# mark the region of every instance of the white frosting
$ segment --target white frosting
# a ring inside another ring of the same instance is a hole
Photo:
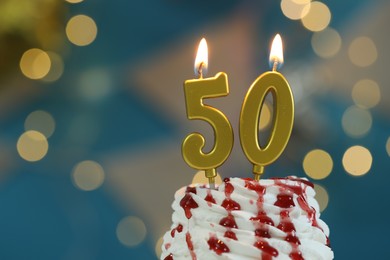
[[[329,228],[320,218],[319,205],[314,198],[315,192],[313,188],[297,179],[260,180],[260,186],[265,189],[264,193],[259,194],[254,190],[247,187],[249,180],[237,178],[230,178],[229,183],[235,188],[231,194],[225,192],[226,183],[221,184],[216,190],[210,190],[202,185],[195,185],[196,193],[186,192],[187,187],[182,188],[176,192],[174,201],[172,205],[174,212],[172,216],[173,223],[170,230],[164,236],[161,260],[172,254],[173,259],[286,259],[292,259],[289,255],[293,252],[301,254],[304,259],[315,260],[330,260],[334,257],[331,249],[326,245],[329,234]],[[190,209],[190,219],[186,216],[185,211],[180,203],[186,195],[190,196],[198,206]],[[295,206],[285,208],[274,205],[281,194],[287,194]],[[216,238],[229,252],[216,251],[208,244],[209,238]],[[272,219],[274,226],[250,219],[258,216],[259,210],[265,212],[266,216]],[[239,204],[240,210],[227,210],[221,205],[227,197]],[[219,224],[222,218],[226,218],[231,213],[238,228],[225,227]],[[270,257],[267,250],[263,250],[255,245],[257,241],[276,249],[277,256]],[[293,224],[295,231],[285,232],[278,228],[279,224],[286,221]],[[256,228],[266,229],[270,237],[256,236]],[[299,239],[299,246],[285,240],[290,234]],[[237,240],[225,236],[226,230],[234,233]],[[214,198],[215,204],[204,200],[209,193]],[[288,187],[297,187],[302,193],[295,193]],[[308,205],[310,210],[309,215],[306,207],[302,207],[302,200]],[[183,226],[181,232],[176,229],[179,225]],[[310,219],[310,212],[316,217]],[[287,211],[287,218],[281,216],[286,216],[282,213]],[[193,251],[189,246],[192,242]],[[249,181],[258,185],[254,180]]]

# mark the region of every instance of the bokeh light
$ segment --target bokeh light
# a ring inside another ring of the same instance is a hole
[[[389,156],[390,156],[390,136],[387,140],[386,145],[386,150]]]
[[[105,176],[104,170],[100,164],[94,161],[87,160],[79,163],[74,167],[72,174],[72,179],[75,186],[82,190],[86,191],[90,191],[94,190],[98,188],[103,184]]]
[[[363,108],[371,108],[377,105],[379,102],[381,98],[381,93],[379,85],[374,80],[368,79],[362,79],[355,84],[352,90],[352,98],[355,104],[360,107]]]
[[[340,36],[338,32],[332,28],[329,28],[329,27],[321,31],[313,33],[311,41],[312,47],[315,53],[320,57],[325,58],[329,58],[334,56],[337,54],[341,47],[342,41]]]
[[[348,173],[354,176],[361,176],[365,174],[370,170],[372,163],[373,158],[369,150],[366,148],[362,146],[357,145],[351,147],[347,149],[343,156],[342,162],[343,166],[347,173]]]
[[[205,177],[205,172],[203,171],[198,171],[193,178],[192,182],[193,184],[198,183],[203,184],[207,184],[209,183],[208,178]],[[222,179],[219,173],[217,173],[217,176],[215,178],[215,182],[218,186],[219,185],[222,183]]]
[[[45,157],[48,151],[48,146],[49,148],[48,142],[45,136],[41,133],[34,130],[30,130],[23,133],[19,138],[17,142],[17,150],[20,156],[27,161],[33,162],[38,161]]]
[[[372,118],[371,113],[367,110],[360,108],[356,106],[350,106],[344,113],[342,119],[342,126],[345,132],[348,136],[356,138],[361,137],[365,135],[370,131],[372,124]]]
[[[314,189],[316,193],[315,198],[319,204],[320,210],[320,212],[323,212],[325,210],[328,205],[329,200],[329,196],[327,190],[322,186],[318,184],[314,184]]]
[[[50,70],[51,66],[51,61],[49,55],[44,51],[35,47],[24,52],[21,58],[19,65],[22,72],[25,76],[31,79],[40,79],[46,76]]]
[[[263,106],[262,106],[260,115],[259,124],[259,130],[263,130],[267,128],[270,124],[272,120],[272,114],[273,109],[271,105],[267,102],[264,102]]]
[[[145,239],[147,231],[144,223],[140,218],[133,216],[129,216],[124,218],[118,223],[116,231],[116,234],[119,241],[126,246],[131,247],[135,246],[139,244]]]
[[[158,259],[159,258],[160,258],[162,251],[163,237],[160,237],[157,241],[155,247],[155,253]]]
[[[378,55],[376,46],[372,39],[368,37],[362,36],[364,37],[359,37],[353,40],[349,47],[348,52],[349,57],[352,63],[357,66],[362,67],[366,67],[372,65],[377,59]]]
[[[330,154],[323,150],[319,149],[315,149],[306,154],[303,161],[303,167],[306,174],[310,177],[317,180],[326,178],[331,172],[333,168],[333,161],[330,155]]]
[[[310,4],[310,9],[308,13],[301,19],[303,26],[307,29],[311,31],[319,31],[323,30],[329,25],[331,18],[331,13],[328,7],[328,6],[321,2],[315,1]]]
[[[57,80],[62,76],[64,69],[64,63],[62,57],[59,55],[57,53],[48,51],[47,54],[49,55],[51,62],[51,66],[49,71],[42,79],[43,81],[48,82],[53,82]]]
[[[281,4],[281,9],[284,15],[290,19],[295,20],[297,20],[303,18],[309,12],[310,8],[310,0],[282,0],[280,6]]]
[[[36,110],[28,115],[25,121],[24,126],[26,131],[31,130],[35,130],[41,133],[47,138],[49,138],[53,133],[55,129],[55,121],[51,114],[45,111],[41,110]]]
[[[85,46],[91,44],[95,39],[97,35],[97,28],[96,24],[92,18],[88,16],[84,15],[76,15],[69,20],[66,26],[66,34],[70,42],[78,46]]]

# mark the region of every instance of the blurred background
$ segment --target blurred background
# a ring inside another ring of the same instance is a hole
[[[277,32],[283,37],[285,62],[280,71],[288,79],[295,98],[295,122],[290,142],[281,157],[267,169],[264,178],[292,175],[308,178],[314,182],[324,219],[331,228],[331,244],[337,259],[390,259],[388,214],[390,203],[388,198],[390,175],[390,133],[389,96],[390,38],[388,34],[390,3],[386,1],[353,0],[335,1],[288,0],[276,1],[187,1],[165,0],[160,1],[46,0],[0,0],[0,259],[157,259],[160,253],[161,237],[170,228],[174,191],[203,176],[187,166],[181,156],[181,144],[184,137],[195,130],[205,134],[208,147],[212,146],[212,130],[206,123],[186,119],[182,82],[195,77],[193,66],[197,46],[201,37],[206,37],[209,47],[209,77],[222,70],[229,75],[230,96],[207,101],[227,115],[235,130],[235,145],[231,156],[219,170],[221,177],[252,177],[252,167],[243,154],[238,139],[238,119],[243,99],[251,83],[263,72],[269,70],[268,56],[271,40]],[[272,128],[272,107],[267,101],[261,112],[260,131],[265,133]]]

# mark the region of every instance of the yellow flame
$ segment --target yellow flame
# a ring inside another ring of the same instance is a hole
[[[196,57],[194,65],[194,71],[196,76],[201,76],[205,74],[207,70],[208,66],[208,52],[207,43],[205,38],[201,38],[203,39],[200,41]]]
[[[269,59],[270,64],[274,66],[274,65],[276,62],[278,67],[279,67],[283,64],[284,60],[283,55],[283,48],[281,36],[278,33],[274,38],[273,42],[272,43]]]

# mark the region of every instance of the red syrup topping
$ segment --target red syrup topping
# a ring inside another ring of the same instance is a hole
[[[196,193],[196,187],[191,187],[187,186],[186,190],[186,194],[182,199],[180,202],[180,206],[184,209],[186,217],[189,219],[192,217],[191,209],[193,208],[197,208],[198,206],[198,204],[194,201],[192,197],[189,193],[197,194]]]
[[[186,193],[192,193],[197,194],[196,187],[192,187],[188,186],[186,188]]]
[[[284,192],[277,195],[277,201],[273,204],[276,206],[283,208],[290,208],[295,206],[292,195],[288,193]]]
[[[254,246],[260,249],[266,255],[262,254],[262,259],[264,260],[272,259],[272,255],[274,257],[278,256],[278,252],[277,249],[274,248],[265,241],[263,240],[259,240],[254,243]]]
[[[250,179],[245,179],[245,187],[256,192],[259,196],[259,198],[263,198],[263,196],[265,193],[266,187],[260,185],[259,182],[256,182]]]
[[[173,256],[172,253],[170,254],[166,257],[165,256],[164,260],[173,260]]]
[[[211,207],[211,204],[215,204],[216,202],[211,193],[210,189],[207,189],[207,194],[205,198],[205,201],[207,201],[209,206]]]
[[[221,205],[223,207],[227,210],[229,211],[236,210],[240,210],[240,204],[233,200],[229,198],[228,198],[224,200]]]
[[[230,180],[229,178],[225,178],[224,180],[225,184],[225,192],[226,200],[225,198],[221,205],[223,207],[228,211],[236,210],[240,210],[241,209],[240,204],[230,198],[231,195],[234,190],[234,188],[232,184],[231,185]]]
[[[290,242],[288,243],[292,243],[298,245],[300,245],[301,244],[299,239],[293,234],[289,234],[285,239],[285,241]]]
[[[192,259],[192,260],[196,260],[196,255],[194,251],[192,250],[194,250],[193,243],[192,244],[191,236],[189,232],[187,232],[186,235],[186,240],[187,246],[190,252]]]
[[[223,253],[231,252],[228,246],[222,241],[213,236],[211,237],[210,237],[208,241],[207,240],[210,249],[216,252],[216,254],[220,255]]]
[[[234,240],[238,240],[235,233],[233,231],[229,230],[227,230],[224,235],[224,237],[226,237]]]
[[[250,220],[255,221],[257,221],[261,223],[266,224],[273,226],[274,226],[274,224],[273,220],[269,217],[268,217],[264,211],[259,211],[257,216],[255,217],[251,217]]]
[[[285,241],[289,242],[292,248],[291,252],[289,255],[291,259],[296,260],[304,260],[301,251],[299,250],[300,240],[296,237],[295,233],[296,229],[290,218],[289,213],[290,212],[289,208],[296,206],[293,201],[292,194],[289,194],[292,192],[298,195],[298,204],[299,202],[299,198],[304,198],[304,191],[301,186],[301,184],[297,185],[288,185],[283,183],[279,180],[275,180],[276,184],[281,187],[280,189],[281,193],[277,196],[277,200],[274,205],[278,206],[282,208],[286,208],[287,209],[280,212],[280,217],[281,219],[279,224],[277,227],[281,230],[287,233],[287,236],[285,237]]]
[[[170,248],[171,247],[171,243],[166,243],[164,246],[166,250]]]
[[[271,234],[270,236],[269,231],[267,227],[263,226],[264,227],[257,228],[255,231],[255,235],[259,237],[267,238],[271,238]]]
[[[172,237],[176,236],[175,235],[176,230],[177,232],[181,233],[183,229],[183,227],[180,223],[176,228],[172,229],[171,234]]]
[[[237,225],[233,216],[229,213],[230,214],[226,217],[221,219],[219,223],[220,225],[230,228],[237,228]]]

